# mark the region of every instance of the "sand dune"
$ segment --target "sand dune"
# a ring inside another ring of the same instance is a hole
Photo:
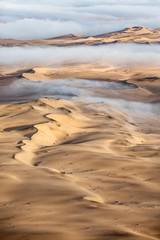
[[[5,46],[9,47],[14,46],[19,46],[30,45],[34,46],[41,45],[64,46],[83,45],[92,45],[90,46],[107,44],[120,43],[129,43],[150,44],[159,44],[160,42],[160,29],[151,29],[145,28],[138,26],[134,26],[129,28],[128,28],[121,31],[94,36],[90,36],[84,37],[80,35],[78,35],[70,34],[58,37],[46,39],[36,40],[27,40],[5,39],[0,39],[0,46]]]
[[[159,148],[159,123],[156,118],[146,118],[128,115],[109,105],[99,104],[76,103],[64,100],[42,99],[24,104],[0,105],[1,114],[0,118],[1,172],[0,176],[2,185],[0,189],[1,227],[1,239],[15,240],[20,239],[77,239],[103,239],[107,240],[114,239],[129,239],[159,240],[159,234]]]
[[[159,90],[160,78],[160,72],[159,67],[123,67],[125,68],[105,66],[107,65],[102,63],[95,64],[67,64],[63,66],[46,68],[42,67],[25,70],[22,69],[18,71],[10,73],[4,73],[1,82],[7,85],[16,80],[20,81],[24,78],[35,82],[40,81],[49,83],[49,81],[53,82],[55,80],[64,79],[64,83],[60,83],[59,88],[63,88],[61,85],[65,84],[65,80],[72,79],[77,79],[77,87],[82,78],[91,81],[91,87],[88,82],[89,90],[93,92],[93,97],[112,98],[117,98],[129,101],[148,102],[159,102],[160,100]],[[123,85],[122,89],[114,89],[114,91],[108,87],[108,89],[105,87],[98,88],[93,89],[93,85],[97,83],[92,83],[92,81],[97,81],[107,83],[122,83]],[[3,87],[0,99],[1,101],[5,101],[4,91]],[[82,89],[86,90],[88,85],[83,86],[84,82],[82,85]],[[14,84],[10,86],[14,89]],[[72,85],[69,85],[72,89],[73,85],[70,83]],[[74,96],[74,91],[72,93]],[[7,96],[9,100],[9,96],[7,95]],[[37,85],[34,86],[37,88]]]
[[[109,56],[104,60],[83,61],[83,56],[76,62],[77,55],[73,52],[74,58],[67,59],[67,52],[63,63],[63,51],[65,46],[84,45],[100,45],[117,43],[160,44],[160,29],[147,29],[140,27],[131,27],[121,31],[95,36],[85,36],[70,34],[54,38],[38,40],[30,40],[0,39],[0,46],[6,47],[32,45],[33,46],[44,45],[61,46],[62,56],[57,64],[53,63],[40,64],[33,61],[30,65],[30,54],[18,64],[13,51],[13,64],[5,64],[2,59],[0,69],[0,176],[1,183],[0,194],[0,239],[5,240],[123,240],[160,240],[160,190],[159,186],[160,132],[159,110],[160,94],[160,70],[155,58],[156,48],[151,52],[141,58],[143,51],[138,55],[132,57],[140,56],[140,65],[129,61],[130,55],[126,59],[125,64],[111,64]],[[151,56],[145,66],[143,61],[146,56]],[[34,55],[37,62],[40,55]],[[120,57],[118,51],[114,57]],[[154,64],[148,64],[154,59]],[[111,49],[111,56],[115,49]],[[9,61],[8,55],[5,61]]]

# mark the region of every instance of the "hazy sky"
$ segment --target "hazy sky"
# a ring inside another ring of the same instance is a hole
[[[0,38],[34,39],[37,38],[47,38],[61,35],[71,33],[87,35],[92,35],[123,29],[130,26],[140,25],[144,27],[155,28],[160,27],[160,0],[0,0]]]

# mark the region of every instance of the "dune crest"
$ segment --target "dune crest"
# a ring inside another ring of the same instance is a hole
[[[5,39],[0,39],[0,46],[5,46],[9,47],[14,46],[23,46],[28,45],[35,46],[42,45],[63,46],[88,45],[92,46],[97,45],[109,44],[118,43],[128,43],[149,44],[159,44],[160,42],[160,30],[158,29],[154,29],[144,28],[140,26],[134,26],[120,31],[109,33],[93,36],[87,36],[85,37],[80,35],[70,34],[69,34],[62,36],[47,39],[35,40],[27,40]]]

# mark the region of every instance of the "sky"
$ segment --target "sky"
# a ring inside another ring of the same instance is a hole
[[[49,38],[71,33],[80,34],[87,36],[110,32],[123,29],[132,26],[140,26],[150,28],[160,28],[160,0],[57,0],[0,0],[0,38],[32,39]]]

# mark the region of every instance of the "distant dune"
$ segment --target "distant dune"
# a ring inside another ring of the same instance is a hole
[[[46,39],[36,40],[27,40],[5,39],[0,39],[0,46],[9,46],[7,47],[15,46],[33,45],[31,46],[43,45],[61,46],[90,45],[92,46],[97,45],[107,44],[122,43],[131,43],[148,44],[155,43],[159,44],[160,42],[160,28],[156,29],[152,30],[154,29],[144,28],[139,26],[135,26],[133,27],[127,28],[121,31],[113,32],[95,36],[90,36],[84,37],[80,35],[78,35],[70,34],[58,37]]]

